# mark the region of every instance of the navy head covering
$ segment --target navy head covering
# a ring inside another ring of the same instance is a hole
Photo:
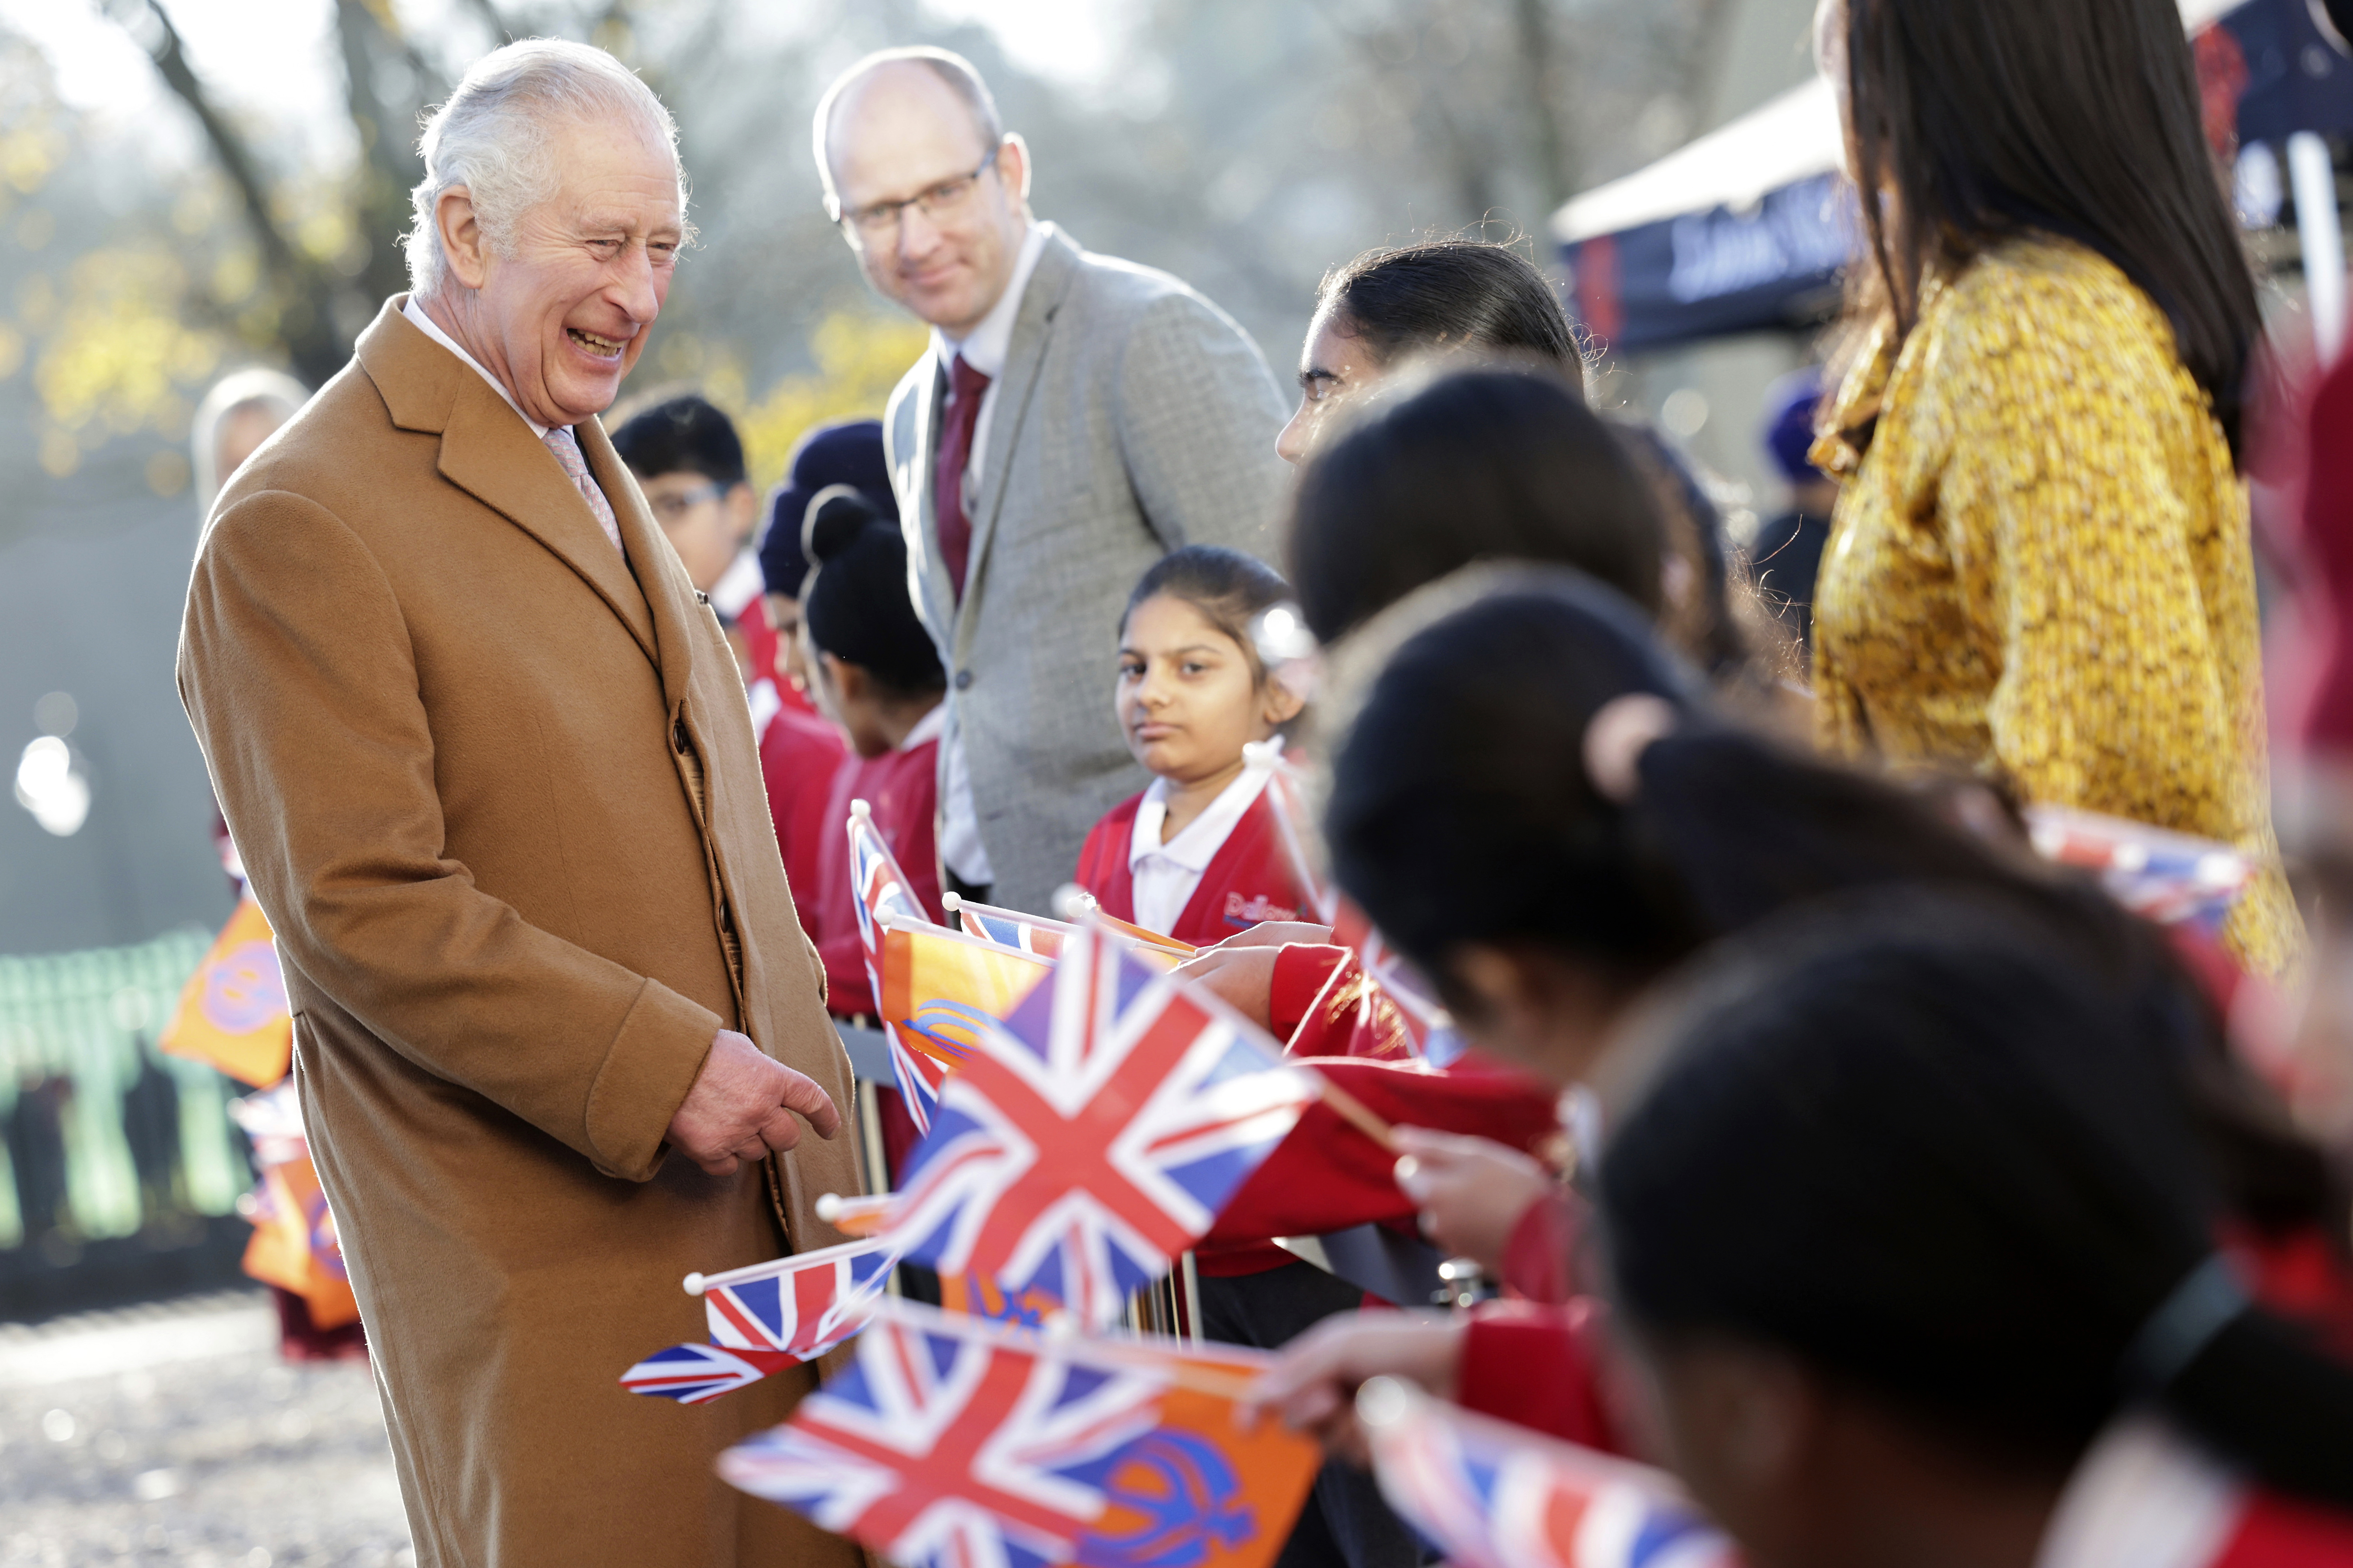
[[[1808,453],[1815,438],[1815,417],[1825,391],[1819,371],[1808,367],[1783,376],[1773,384],[1767,395],[1767,419],[1764,436],[1765,446],[1787,480],[1792,485],[1824,477],[1810,462]]]
[[[758,556],[767,592],[798,597],[810,565],[803,545],[809,502],[821,491],[834,485],[850,485],[868,500],[881,518],[895,523],[900,513],[890,480],[881,422],[871,418],[837,422],[814,427],[803,437],[790,458],[787,479],[770,496],[767,522],[758,546]]]
[[[864,668],[896,692],[910,696],[943,690],[946,682],[934,646],[916,614],[909,592],[905,543],[897,524],[872,507],[862,495],[845,486],[821,495],[810,513],[803,545],[816,570],[805,584],[802,621],[813,647]]]

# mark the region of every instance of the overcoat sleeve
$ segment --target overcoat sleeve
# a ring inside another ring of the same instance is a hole
[[[1261,355],[1237,323],[1197,295],[1175,292],[1153,303],[1134,324],[1122,349],[1116,385],[1116,426],[1122,458],[1145,519],[1165,550],[1197,544],[1224,545],[1271,560],[1277,547],[1274,527],[1290,471],[1273,448],[1286,416],[1281,394]]]
[[[649,1180],[659,1164],[668,1124],[691,1086],[723,1020],[666,986],[526,922],[512,906],[478,889],[467,866],[447,857],[434,750],[406,622],[387,578],[352,530],[312,500],[268,490],[243,499],[216,518],[192,579],[179,663],[179,688],[284,963],[309,977],[375,1036],[426,1071],[485,1096],[621,1178]]]

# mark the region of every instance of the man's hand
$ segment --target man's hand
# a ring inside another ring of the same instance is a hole
[[[1519,1151],[1486,1139],[1399,1126],[1394,1132],[1400,1156],[1396,1170],[1397,1184],[1419,1208],[1423,1232],[1451,1256],[1472,1258],[1491,1274],[1500,1277],[1504,1252],[1525,1209],[1555,1188],[1554,1179],[1535,1160]]]
[[[1271,1409],[1286,1426],[1314,1436],[1329,1450],[1363,1467],[1369,1456],[1355,1417],[1354,1398],[1358,1386],[1377,1375],[1396,1375],[1409,1380],[1442,1397],[1453,1396],[1461,1365],[1466,1321],[1457,1317],[1382,1310],[1345,1313],[1324,1320],[1284,1349],[1279,1361],[1261,1376],[1237,1410],[1245,1426],[1254,1424],[1261,1413]]]
[[[792,1112],[798,1112],[821,1137],[831,1140],[839,1129],[841,1115],[825,1091],[809,1078],[765,1056],[748,1037],[722,1029],[686,1098],[670,1123],[667,1139],[709,1175],[732,1175],[744,1162],[764,1160],[770,1152],[793,1149],[801,1133]]]

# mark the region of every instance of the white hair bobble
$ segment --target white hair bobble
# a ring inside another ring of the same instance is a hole
[[[478,60],[450,96],[427,121],[419,144],[427,174],[412,192],[413,223],[404,240],[413,291],[429,296],[442,284],[448,263],[435,216],[439,198],[452,188],[466,188],[487,242],[502,250],[522,214],[554,195],[562,175],[549,154],[547,127],[558,119],[634,121],[677,154],[677,122],[651,89],[607,51],[566,40],[530,39],[507,45]],[[681,209],[685,207],[686,182],[680,170]]]
[[[1651,742],[1674,731],[1680,721],[1678,711],[1668,700],[1651,693],[1636,692],[1615,698],[1599,709],[1586,728],[1582,754],[1588,777],[1599,795],[1621,805],[1631,801],[1638,790],[1640,757]]]

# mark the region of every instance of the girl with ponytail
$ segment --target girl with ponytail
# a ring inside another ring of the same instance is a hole
[[[2033,922],[2183,1084],[2232,1234],[2260,1278],[2268,1260],[2321,1256],[2325,1299],[2343,1316],[2345,1215],[2326,1164],[2227,1054],[2212,1010],[2155,931],[2125,914],[2092,884],[1952,826],[1922,795],[1791,752],[1711,720],[1693,678],[1665,653],[1633,607],[1573,572],[1505,568],[1468,605],[1432,617],[1409,599],[1390,614],[1409,629],[1376,622],[1366,636],[1396,646],[1361,693],[1336,691],[1331,708],[1356,715],[1336,749],[1325,829],[1335,879],[1397,949],[1430,978],[1472,1046],[1565,1084],[1588,1080],[1626,1014],[1671,971],[1715,941],[1780,920],[1817,900],[1875,888],[1960,889]],[[1616,1443],[1622,1434],[1593,1420],[1597,1371],[1584,1328],[1598,1305],[1587,1300],[1558,1312],[1431,1321],[1390,1318],[1327,1325],[1291,1353],[1264,1392],[1291,1419],[1344,1439],[1347,1393],[1366,1375],[1400,1372],[1505,1417],[1591,1442]],[[1446,584],[1419,597],[1462,606],[1461,585]]]
[[[1711,957],[1670,1016],[1641,1033],[1657,1065],[1612,1134],[1597,1182],[1601,1230],[1620,1329],[1655,1397],[1667,1458],[1756,1564],[1947,1562],[1971,1568],[2150,1563],[2265,1568],[2353,1562],[2353,1369],[2316,1351],[2298,1328],[2256,1305],[2215,1236],[2229,1205],[2200,1142],[2190,1083],[2081,952],[2077,932],[1984,894],[1914,887],[1836,899],[1781,931],[1737,940]]]

